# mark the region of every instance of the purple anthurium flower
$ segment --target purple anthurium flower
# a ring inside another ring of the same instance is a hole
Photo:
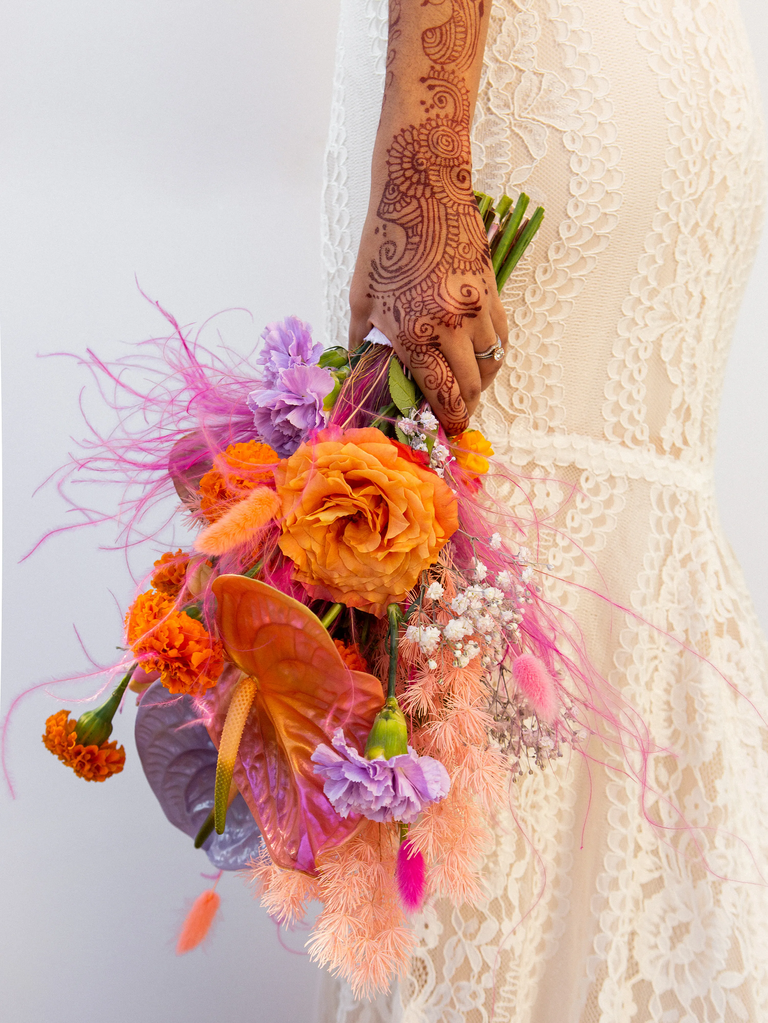
[[[216,768],[218,754],[204,724],[198,720],[192,697],[169,694],[158,680],[145,692],[138,709],[135,727],[136,744],[144,771],[151,787],[169,821],[190,837],[196,836],[213,805]],[[228,810],[225,830],[222,835],[212,834],[202,846],[216,869],[235,870],[245,867],[258,854],[262,844],[259,829],[243,798],[237,795]]]
[[[444,798],[450,789],[450,778],[443,764],[430,757],[419,757],[410,746],[407,753],[388,758],[366,759],[346,742],[342,729],[337,729],[332,738],[333,750],[324,743],[318,746],[311,758],[315,765],[314,771],[324,779],[324,793],[339,815],[345,818],[351,813],[359,813],[376,822],[396,821],[412,824],[426,805]]]

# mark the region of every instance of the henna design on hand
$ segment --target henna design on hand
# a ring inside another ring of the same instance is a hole
[[[469,69],[477,53],[483,7],[477,0],[451,0],[451,14],[445,22],[422,33],[422,48],[432,65],[421,80],[425,120],[400,129],[387,151],[387,181],[376,213],[382,222],[382,244],[370,272],[370,297],[380,299],[384,313],[391,313],[398,327],[397,340],[407,354],[412,368],[423,372],[425,386],[436,393],[447,430],[456,434],[466,427],[467,418],[462,398],[455,393],[454,376],[442,352],[438,327],[453,329],[480,312],[482,297],[493,277],[487,240],[471,187],[470,94],[459,72]],[[476,285],[463,280],[458,289],[452,280],[456,275],[477,277]]]

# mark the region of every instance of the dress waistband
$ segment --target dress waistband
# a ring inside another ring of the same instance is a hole
[[[629,448],[621,444],[578,434],[552,432],[540,433],[515,427],[510,434],[495,436],[489,432],[488,439],[493,446],[497,458],[519,465],[534,461],[564,465],[573,465],[605,475],[638,479],[691,490],[711,489],[714,482],[714,467],[712,458],[690,458],[661,454],[651,449]]]

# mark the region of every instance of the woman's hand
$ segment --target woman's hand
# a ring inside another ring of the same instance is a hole
[[[469,133],[488,17],[480,0],[445,0],[438,4],[416,0],[391,0],[387,84],[373,161],[371,199],[350,293],[351,312],[350,347],[357,347],[373,324],[391,340],[398,355],[411,372],[449,436],[460,433],[501,363],[492,358],[477,360],[475,355],[507,343],[506,317],[498,297],[485,232],[472,191]]]

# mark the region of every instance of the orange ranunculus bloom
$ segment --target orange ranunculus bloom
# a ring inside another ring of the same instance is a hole
[[[201,623],[175,607],[172,599],[151,590],[139,595],[126,616],[126,634],[128,643],[146,672],[160,671],[162,684],[172,693],[185,693],[199,696],[216,683],[223,668],[223,649],[219,640],[209,634]]]
[[[279,547],[295,564],[295,576],[313,596],[343,603],[382,616],[388,604],[402,600],[458,527],[456,496],[438,475],[414,460],[404,458],[396,445],[374,427],[344,431],[326,430],[318,433],[314,442],[304,444],[274,470],[278,495],[282,502],[283,524]]]
[[[271,481],[272,469],[260,470],[260,466],[276,463],[280,458],[269,445],[254,441],[231,444],[215,458],[214,466],[200,479],[199,489],[201,500],[200,509],[209,522],[214,522],[236,502],[247,496],[257,485]]]
[[[488,458],[494,455],[494,451],[490,443],[479,430],[468,430],[450,440],[454,456],[459,465],[470,477],[475,478],[488,472],[489,468]]]
[[[76,775],[90,781],[101,781],[123,770],[125,759],[124,747],[118,747],[116,741],[105,741],[99,746],[94,745],[84,746],[78,742],[76,732],[76,721],[69,719],[69,711],[61,710],[47,718],[45,734],[41,737],[46,748],[74,771]]]

